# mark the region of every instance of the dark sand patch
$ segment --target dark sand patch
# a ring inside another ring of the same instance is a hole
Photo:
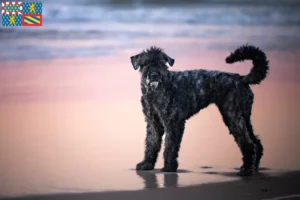
[[[199,168],[204,169],[212,169],[214,167],[208,166],[202,166]]]

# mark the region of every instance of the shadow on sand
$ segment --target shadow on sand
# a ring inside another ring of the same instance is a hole
[[[260,166],[259,171],[267,171],[272,169],[269,168],[261,167]],[[236,167],[232,169],[236,170],[240,170],[240,168]]]
[[[193,171],[190,171],[181,169],[176,172],[178,173],[166,173],[162,172],[157,169],[154,170],[150,171],[136,171],[136,173],[139,177],[143,179],[144,183],[144,189],[149,189],[160,188],[157,177],[157,174],[163,174],[164,179],[163,183],[163,187],[166,188],[174,188],[178,187],[178,174],[183,173],[188,173]],[[224,176],[231,177],[237,177],[237,172],[233,171],[231,172],[223,171],[219,171],[215,170],[215,171],[210,170],[214,167],[207,166],[203,166],[199,168],[205,169],[209,169],[209,171],[204,171],[199,173],[202,174],[207,174]],[[240,177],[240,179],[251,180],[259,179],[268,181],[271,177],[270,175],[266,173],[258,172],[258,173],[251,177]],[[261,168],[258,170],[262,171],[266,171],[271,169],[265,168]],[[239,168],[234,168],[235,170],[239,170]]]

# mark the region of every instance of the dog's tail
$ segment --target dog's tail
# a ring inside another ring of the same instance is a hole
[[[245,76],[242,77],[244,82],[248,83],[249,84],[258,84],[263,80],[266,78],[269,68],[268,63],[269,65],[269,62],[264,52],[258,48],[253,46],[247,45],[245,45],[238,48],[233,52],[226,58],[226,62],[230,64],[236,62],[241,62],[245,60],[252,60],[253,64],[253,66],[249,74]]]

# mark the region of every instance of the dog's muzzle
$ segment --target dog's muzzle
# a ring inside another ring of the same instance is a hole
[[[148,74],[147,81],[148,86],[153,90],[154,90],[158,87],[159,83],[159,79],[160,77],[158,73],[156,72],[152,72]]]
[[[155,82],[150,82],[149,85],[150,87],[156,89],[158,87],[159,83],[158,81],[153,81]]]

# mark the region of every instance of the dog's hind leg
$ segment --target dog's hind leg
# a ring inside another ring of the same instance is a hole
[[[223,117],[223,119],[231,134],[233,135],[235,140],[238,145],[243,156],[242,161],[243,159],[243,164],[238,175],[243,176],[251,176],[254,172],[256,160],[256,145],[252,140],[250,136],[250,133],[248,129],[246,120],[241,111],[236,107],[229,106],[227,109],[223,109],[227,107],[220,107],[219,105],[219,110],[220,110]]]
[[[242,117],[238,117],[235,119],[233,119],[232,123],[229,124],[229,129],[231,134],[234,136],[235,140],[239,147],[243,156],[243,164],[238,175],[245,176],[251,176],[253,173],[255,169],[256,157],[256,145],[252,140],[248,131],[245,119]]]
[[[235,137],[235,139],[243,155],[243,164],[238,175],[243,176],[249,176],[253,175],[255,169],[256,157],[256,146],[254,142],[251,139],[247,130],[246,131],[246,126],[244,120],[241,120],[240,124],[242,124],[243,128],[239,130],[241,132],[237,132],[233,133]]]
[[[252,106],[253,104],[254,95],[249,87],[248,87],[243,90],[243,96],[245,97],[243,103],[243,110],[245,110],[244,114],[247,130],[248,130],[249,136],[253,142],[256,146],[256,155],[255,170],[258,171],[260,163],[260,161],[263,155],[263,147],[260,140],[258,136],[255,135],[253,129],[251,121]]]
[[[246,117],[246,123],[249,134],[249,135],[251,139],[254,143],[256,146],[256,155],[255,170],[258,171],[259,169],[260,161],[263,155],[263,147],[259,138],[254,134],[250,118],[249,116],[247,119]]]

